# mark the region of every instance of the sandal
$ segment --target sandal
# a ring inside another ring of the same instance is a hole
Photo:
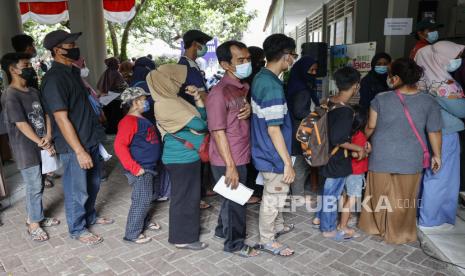
[[[28,233],[31,237],[33,241],[39,242],[43,242],[48,240],[49,239],[48,234],[40,227],[38,227],[32,230],[28,228]]]
[[[313,217],[312,224],[312,228],[315,229],[320,229],[320,219],[316,217],[314,219]]]
[[[356,231],[355,229],[349,228],[341,229],[343,228],[338,228],[339,231],[343,231],[346,235],[346,236],[350,236],[352,238],[357,238],[361,237],[361,234]]]
[[[248,245],[244,244],[244,245],[241,250],[232,253],[234,254],[241,257],[246,258],[255,257],[261,255],[255,247],[257,246],[252,247]]]
[[[59,220],[55,218],[43,218],[45,219],[41,221],[40,224],[41,227],[52,227],[56,226],[60,224],[60,220]]]
[[[161,229],[161,227],[158,223],[154,222],[155,223],[150,223],[147,227],[146,229],[150,231],[157,231]]]
[[[99,236],[92,233],[86,231],[78,237],[73,237],[73,239],[75,239],[84,244],[89,245],[95,245],[100,243],[103,242],[103,238]]]
[[[93,224],[104,225],[109,225],[114,223],[115,221],[112,219],[105,218],[101,217],[97,217],[95,223]]]
[[[197,251],[202,250],[208,247],[208,244],[201,242],[195,242],[193,243],[192,243],[184,245],[176,245],[174,246],[178,249],[184,249],[193,250]]]
[[[133,240],[129,239],[128,240],[125,236],[123,239],[124,241],[131,242],[137,244],[144,244],[148,243],[152,241],[152,238],[148,237],[143,234],[140,234],[138,238]]]
[[[256,249],[269,253],[276,256],[287,257],[288,257],[292,256],[295,252],[286,245],[285,244],[281,244],[277,242],[274,241],[269,243],[264,244],[260,244],[256,246]],[[290,254],[287,255],[282,253],[287,250]],[[273,244],[277,244],[281,246],[278,247],[273,247]]]
[[[200,209],[203,210],[208,209],[212,207],[211,205],[202,200],[200,202]]]
[[[294,224],[284,224],[284,229],[280,231],[275,234],[275,239],[276,239],[281,236],[290,232],[293,230],[294,230],[295,226]]]
[[[52,179],[47,176],[46,176],[44,180],[44,187],[46,188],[50,188],[54,187],[54,184]]]
[[[343,231],[337,231],[335,236],[331,237],[327,237],[330,239],[337,242],[344,242],[352,240],[353,238],[352,236],[348,235]]]

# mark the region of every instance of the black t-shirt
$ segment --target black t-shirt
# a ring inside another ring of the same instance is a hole
[[[350,107],[340,107],[333,110],[328,113],[328,130],[329,146],[330,152],[338,145],[351,142],[351,138],[354,112]],[[327,178],[336,178],[345,177],[352,174],[351,156],[349,151],[346,157],[344,149],[340,148],[335,155],[331,157],[327,165],[323,166],[321,169],[321,174]]]
[[[28,138],[16,127],[16,123],[23,122],[28,123],[38,136],[42,137],[46,136],[46,126],[44,113],[41,106],[39,96],[39,91],[31,87],[27,92],[21,91],[11,87],[8,87],[2,96],[1,100],[5,113],[5,121],[12,150],[18,169],[24,169],[41,164],[40,149],[37,144]]]
[[[87,149],[96,145],[104,140],[105,136],[104,130],[98,120],[97,116],[93,110],[88,98],[88,92],[81,78],[79,69],[56,62],[55,61],[44,77],[41,87],[43,105],[46,112],[51,117],[53,126],[52,132],[57,152],[62,153],[72,152],[72,150],[65,140],[60,130],[57,125],[53,115],[54,111],[67,110],[69,119],[73,125],[81,143]]]

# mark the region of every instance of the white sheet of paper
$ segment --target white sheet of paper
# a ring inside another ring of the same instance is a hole
[[[56,171],[57,170],[61,167],[61,165],[57,156],[58,155],[52,156],[51,157],[47,150],[41,150],[42,171],[42,174],[45,174]]]
[[[118,93],[113,92],[109,91],[107,96],[101,96],[99,99],[100,103],[104,106],[108,105],[110,103],[115,99],[121,95]]]
[[[263,173],[259,172],[255,181],[257,185],[264,185]],[[291,156],[291,161],[293,166],[294,166],[296,158],[296,156]]]
[[[243,205],[249,200],[253,193],[253,190],[240,183],[237,189],[233,190],[230,188],[226,186],[225,180],[225,176],[222,176],[215,186],[213,190],[214,191],[226,198],[235,202],[241,205]]]
[[[108,153],[104,146],[101,144],[99,144],[99,153],[101,157],[102,157],[105,162],[111,159],[112,157],[112,155]]]

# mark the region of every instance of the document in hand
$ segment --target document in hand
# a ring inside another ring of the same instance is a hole
[[[238,187],[234,190],[229,187],[227,187],[225,182],[225,178],[223,175],[215,186],[213,190],[224,197],[241,205],[243,205],[249,200],[253,193],[253,190],[240,183]]]
[[[100,103],[104,106],[108,105],[110,103],[118,97],[121,95],[118,93],[113,92],[109,91],[107,96],[101,96],[99,99]]]
[[[112,157],[112,155],[108,153],[104,146],[101,144],[99,144],[99,153],[102,158],[105,162],[111,159]]]
[[[56,171],[57,170],[61,167],[61,164],[57,156],[58,155],[52,156],[51,157],[47,150],[41,150],[42,171],[42,174],[45,174]]]

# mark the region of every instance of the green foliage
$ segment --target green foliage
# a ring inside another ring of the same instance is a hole
[[[157,38],[164,41],[174,48],[180,47],[177,43],[182,34],[190,29],[199,29],[213,36],[218,37],[220,41],[235,39],[240,40],[250,21],[256,16],[256,12],[247,12],[245,8],[246,0],[136,0],[137,13],[134,19],[124,24],[110,23],[113,31],[109,30],[110,24],[106,24],[106,32],[107,54],[120,56],[122,60],[127,60],[127,45],[136,46],[141,43],[150,41]],[[42,25],[28,20],[23,26],[24,31],[34,37],[37,45],[41,45],[45,34],[56,29],[67,29],[69,22],[53,25]],[[37,46],[40,56],[44,49]]]
[[[175,64],[179,61],[178,60],[177,58],[173,58],[162,56],[158,57],[155,57],[154,59],[155,64],[158,66],[165,64]]]
[[[135,39],[136,41],[146,42],[156,38],[163,40],[173,48],[178,47],[177,42],[184,32],[190,29],[199,29],[213,36],[218,37],[220,41],[225,41],[231,39],[241,39],[243,31],[245,31],[249,22],[256,16],[256,12],[247,12],[245,9],[246,0],[142,0],[138,0],[136,4],[142,4],[139,11],[131,24],[130,36],[129,40]],[[121,25],[114,24],[117,36],[121,36],[128,24]],[[126,54],[121,51],[120,55]]]

